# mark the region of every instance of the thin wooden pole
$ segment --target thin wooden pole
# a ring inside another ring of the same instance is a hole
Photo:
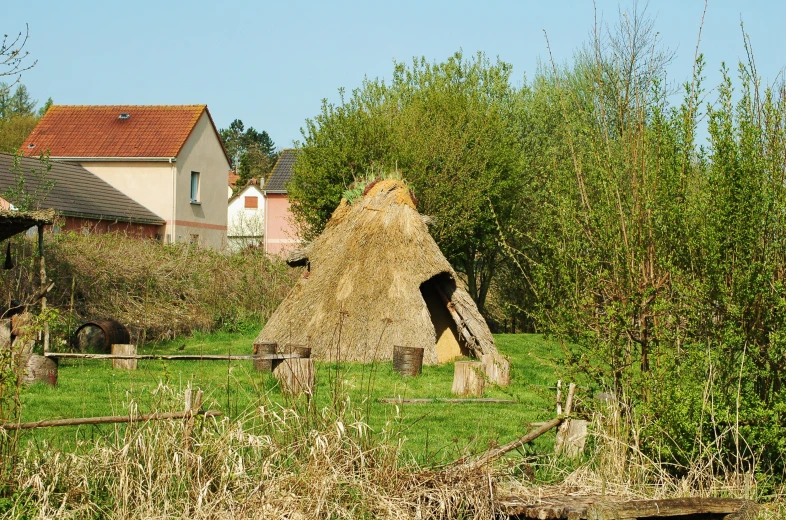
[[[41,311],[45,316],[47,308],[46,288],[47,284],[47,279],[44,252],[44,243],[43,238],[44,226],[40,223],[37,227],[38,251],[39,261],[40,283],[40,288],[43,293],[41,300]],[[44,327],[43,350],[44,354],[48,353],[50,338],[48,320],[44,319]]]
[[[498,448],[488,451],[475,459],[469,461],[466,465],[470,467],[479,467],[487,464],[495,460],[503,455],[532,441],[555,427],[560,425],[565,419],[564,415],[563,417],[558,417],[547,422],[538,428],[515,440]]]
[[[223,413],[216,410],[206,410],[208,411],[187,412],[176,412],[145,414],[133,416],[109,416],[81,418],[50,420],[45,420],[33,422],[0,425],[0,428],[7,430],[14,430],[64,426],[87,425],[121,423],[145,422],[155,420],[181,419],[193,414],[203,415],[207,417],[221,416]]]
[[[271,359],[275,360],[299,358],[302,357],[297,353],[287,353],[244,355],[163,355],[154,354],[150,355],[130,354],[101,354],[79,353],[61,353],[47,352],[44,356],[56,358],[97,359],[136,359],[159,360],[219,360],[224,361],[266,359]]]

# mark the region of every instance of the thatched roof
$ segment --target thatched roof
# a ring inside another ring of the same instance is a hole
[[[24,212],[12,210],[0,210],[0,240],[4,240],[25,231],[30,228],[39,225],[51,225],[54,218],[54,210],[50,209],[43,210]]]
[[[491,333],[473,301],[464,290],[456,286],[456,274],[429,233],[424,218],[417,212],[408,187],[400,180],[384,180],[375,184],[364,197],[350,205],[343,199],[322,234],[306,248],[293,255],[293,262],[308,266],[308,270],[266,324],[256,341],[276,341],[281,346],[288,344],[304,344],[312,347],[312,356],[323,359],[337,359],[358,361],[391,360],[394,345],[424,347],[424,363],[433,364],[462,354],[473,355],[496,352]]]

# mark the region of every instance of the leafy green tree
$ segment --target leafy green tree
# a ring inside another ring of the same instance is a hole
[[[0,82],[0,153],[15,153],[33,129],[42,115],[42,111],[35,111],[36,101],[32,99],[25,85],[19,82],[14,90],[11,85]],[[46,109],[52,103],[51,97],[47,102]]]
[[[392,82],[367,80],[347,98],[342,90],[339,105],[323,102],[321,113],[306,123],[294,176],[289,187],[293,210],[307,236],[314,236],[321,231],[343,193],[355,179],[396,169],[414,189],[420,202],[419,211],[434,217],[432,233],[446,256],[458,271],[465,274],[469,292],[480,308],[484,306],[493,278],[502,259],[497,233],[497,221],[509,224],[515,206],[524,197],[526,180],[519,167],[519,138],[523,118],[518,91],[510,85],[511,66],[501,61],[492,63],[480,53],[468,60],[459,51],[443,63],[430,63],[424,58],[416,59],[409,65],[395,62]]]
[[[246,130],[242,121],[236,118],[227,129],[221,129],[219,132],[232,162],[232,166],[240,177],[237,184],[239,188],[243,186],[251,179],[261,178],[272,169],[278,156],[276,152],[274,143],[265,130],[260,132],[251,127]]]
[[[43,117],[49,109],[53,104],[53,100],[50,96],[46,101],[43,106],[39,108],[38,113],[38,117]]]

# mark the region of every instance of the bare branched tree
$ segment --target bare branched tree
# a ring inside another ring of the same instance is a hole
[[[19,75],[23,72],[32,68],[37,64],[37,59],[31,63],[25,63],[30,54],[25,49],[29,36],[29,27],[26,23],[25,31],[21,31],[14,37],[4,33],[0,49],[0,77],[5,76],[17,76],[16,81],[19,81]]]

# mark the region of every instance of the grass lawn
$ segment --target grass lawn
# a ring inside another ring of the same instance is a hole
[[[504,443],[523,435],[529,422],[551,419],[554,414],[554,389],[562,356],[560,345],[536,335],[495,335],[498,350],[510,358],[512,384],[507,388],[488,386],[484,396],[517,400],[516,404],[407,404],[396,406],[377,402],[378,398],[400,396],[406,398],[452,397],[453,364],[424,367],[421,376],[406,379],[393,372],[391,362],[366,365],[355,363],[317,363],[316,403],[320,407],[331,405],[336,386],[365,414],[364,420],[376,431],[386,428],[397,428],[404,433],[406,450],[422,464],[454,459],[466,453],[485,450],[491,443]],[[22,421],[127,414],[131,404],[141,413],[153,411],[182,411],[182,403],[172,401],[171,392],[161,391],[164,385],[181,391],[189,384],[206,392],[203,408],[217,409],[234,419],[253,420],[256,407],[278,403],[285,404],[271,375],[254,371],[251,362],[140,360],[136,371],[113,370],[109,361],[87,360],[61,360],[57,388],[36,384],[23,391]],[[146,347],[139,353],[249,354],[256,333],[240,334],[216,333]],[[115,426],[104,425],[27,430],[22,438],[45,440],[55,445],[66,445],[76,440],[86,440],[115,431]],[[536,449],[548,449],[554,436],[543,436],[536,444]]]

